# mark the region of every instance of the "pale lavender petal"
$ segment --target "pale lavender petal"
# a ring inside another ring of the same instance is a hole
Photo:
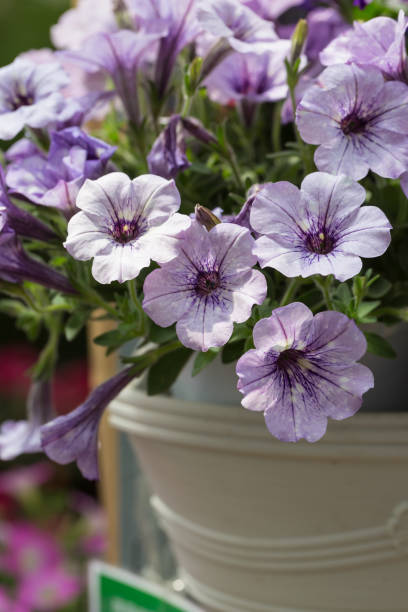
[[[65,464],[76,461],[79,469],[87,479],[97,479],[99,474],[98,467],[98,431],[100,420],[106,407],[131,380],[135,375],[131,373],[132,367],[123,370],[93,390],[83,404],[66,415],[58,417],[41,428],[41,437],[42,447],[47,456],[58,463]]]

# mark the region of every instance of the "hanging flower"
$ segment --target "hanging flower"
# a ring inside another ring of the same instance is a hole
[[[366,194],[364,188],[347,177],[316,172],[308,175],[303,181],[300,190],[289,182],[268,183],[255,197],[250,217],[251,224],[255,230],[265,235],[257,240],[255,252],[262,267],[268,266],[276,269],[286,276],[291,277],[299,276],[306,277],[316,274],[326,275],[333,274],[339,281],[344,281],[358,273],[362,266],[361,257],[375,257],[384,253],[390,242],[390,224],[384,213],[377,206],[361,206],[365,199]]]
[[[357,180],[361,179],[371,170],[383,177],[398,178],[408,166],[408,86],[399,82],[385,82],[380,72],[375,68],[369,66],[361,68],[356,65],[337,65],[328,68],[321,74],[316,84],[307,90],[297,109],[296,122],[303,140],[309,143],[320,145],[315,153],[315,162],[319,170],[338,174],[343,173]]]
[[[114,172],[94,181],[87,180],[79,192],[76,204],[80,211],[70,219],[68,226],[68,236],[64,246],[75,259],[88,260],[94,258],[92,274],[99,283],[123,282],[137,277],[141,269],[150,265],[151,258],[161,264],[175,256],[175,236],[189,225],[190,221],[188,217],[176,213],[180,205],[180,197],[173,180],[169,181],[154,175],[142,175],[131,181],[124,173]]]
[[[27,60],[18,58],[10,64],[0,69],[0,139],[7,140],[13,138],[26,126],[33,128],[43,128],[57,121],[66,102],[59,90],[68,84],[69,78],[58,63],[36,64]]]
[[[0,231],[6,224],[14,230],[19,235],[40,240],[47,242],[56,239],[57,235],[47,226],[35,217],[25,210],[13,204],[9,197],[3,168],[0,163]]]
[[[95,34],[102,32],[114,32],[119,29],[113,9],[113,4],[112,0],[98,0],[97,7],[94,0],[78,0],[74,7],[64,12],[59,19],[57,23],[51,27],[51,38],[55,47],[63,49],[79,49],[86,40],[86,39]]]
[[[41,444],[40,427],[53,418],[54,414],[51,397],[51,384],[49,380],[39,380],[33,382],[28,395],[27,404],[27,420],[23,421],[4,421],[0,428],[0,458],[3,460],[10,460],[24,453],[36,453],[41,451]]]
[[[77,127],[72,127],[56,132],[52,132],[48,156],[38,149],[29,149],[25,156],[19,147],[18,153],[12,150],[11,154],[13,161],[8,167],[6,180],[11,192],[24,196],[29,200],[34,203],[57,208],[70,217],[75,210],[75,203],[79,190],[86,178],[97,179],[109,170],[108,162],[117,148],[90,136]]]
[[[239,378],[238,389],[245,396],[241,403],[246,409],[264,412],[266,425],[271,433],[279,439],[288,442],[295,442],[303,438],[310,442],[320,439],[326,431],[328,416],[338,421],[351,416],[361,407],[363,393],[374,386],[372,372],[366,366],[356,363],[366,352],[366,342],[364,336],[355,323],[343,314],[333,311],[321,312],[314,316],[307,306],[296,302],[287,306],[275,309],[269,318],[263,319],[255,325],[253,333],[255,348],[244,354],[237,362],[236,370]]]
[[[6,222],[6,214],[0,210],[0,279],[12,283],[20,283],[26,280],[37,283],[46,287],[67,293],[76,294],[76,292],[67,278],[52,268],[28,256],[20,243],[14,230]]]
[[[256,259],[252,253],[254,241],[247,229],[230,223],[220,223],[208,232],[204,227],[197,222],[193,222],[190,228],[179,237],[177,257],[151,273],[145,280],[143,308],[154,322],[162,327],[166,327],[177,321],[176,331],[180,340],[185,346],[197,350],[206,351],[211,347],[224,345],[232,334],[233,323],[246,321],[249,317],[253,305],[262,303],[266,294],[266,281],[261,272],[252,269]]]
[[[67,464],[73,461],[77,462],[78,467],[84,476],[89,479],[97,479],[99,474],[98,467],[98,430],[100,421],[107,406],[136,375],[131,373],[132,367],[123,370],[94,389],[81,405],[68,414],[58,417],[44,425],[41,429],[42,448],[49,458],[60,464]]]

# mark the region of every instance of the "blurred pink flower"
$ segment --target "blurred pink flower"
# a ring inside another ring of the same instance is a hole
[[[29,608],[22,603],[13,601],[12,599],[4,588],[0,587],[0,612],[31,612],[31,608]]]
[[[49,481],[52,476],[55,472],[55,467],[50,463],[46,461],[41,461],[29,466],[19,467],[5,471],[0,474],[0,493],[8,494],[14,497],[21,497],[30,492],[37,487]]]
[[[24,578],[17,589],[17,600],[22,604],[28,606],[30,610],[34,609],[39,612],[54,612],[60,607],[67,604],[77,597],[81,592],[83,585],[79,577],[61,565],[58,566],[45,568]]]
[[[20,522],[10,524],[4,523],[0,525],[0,541],[3,545],[5,549],[0,552],[0,569],[8,573],[25,579],[31,575],[34,575],[43,570],[49,570],[61,564],[63,558],[61,550],[53,535],[28,523]]]
[[[10,345],[8,344],[0,347],[0,392],[10,396],[14,395],[18,397],[23,397],[27,394],[30,383],[30,379],[26,372],[35,362],[37,357],[37,353],[34,348],[29,345],[20,344]]]

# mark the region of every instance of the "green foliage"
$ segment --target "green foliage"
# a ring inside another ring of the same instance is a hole
[[[220,351],[219,347],[214,347],[205,352],[200,352],[196,355],[193,366],[192,375],[194,377],[199,373],[216,358]]]
[[[390,343],[386,339],[379,335],[375,333],[369,332],[364,332],[367,342],[367,351],[374,354],[387,358],[395,358],[397,355]]]
[[[186,364],[192,353],[193,352],[189,349],[182,347],[162,357],[149,369],[147,379],[147,391],[149,395],[154,395],[166,392],[175,381],[185,364]]]

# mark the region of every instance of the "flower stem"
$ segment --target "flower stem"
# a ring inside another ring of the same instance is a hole
[[[135,310],[137,314],[138,320],[138,333],[143,336],[145,333],[146,324],[145,326],[145,314],[143,308],[137,295],[136,284],[134,279],[127,281],[127,284],[130,298],[132,303],[135,307]]]
[[[328,310],[335,310],[331,297],[331,291],[330,291],[332,283],[332,275],[321,279],[319,278],[314,278],[314,282],[321,292],[325,303]]]
[[[302,281],[297,277],[293,278],[292,278],[288,284],[284,294],[281,300],[280,305],[281,307],[287,305],[291,300],[299,288]]]

